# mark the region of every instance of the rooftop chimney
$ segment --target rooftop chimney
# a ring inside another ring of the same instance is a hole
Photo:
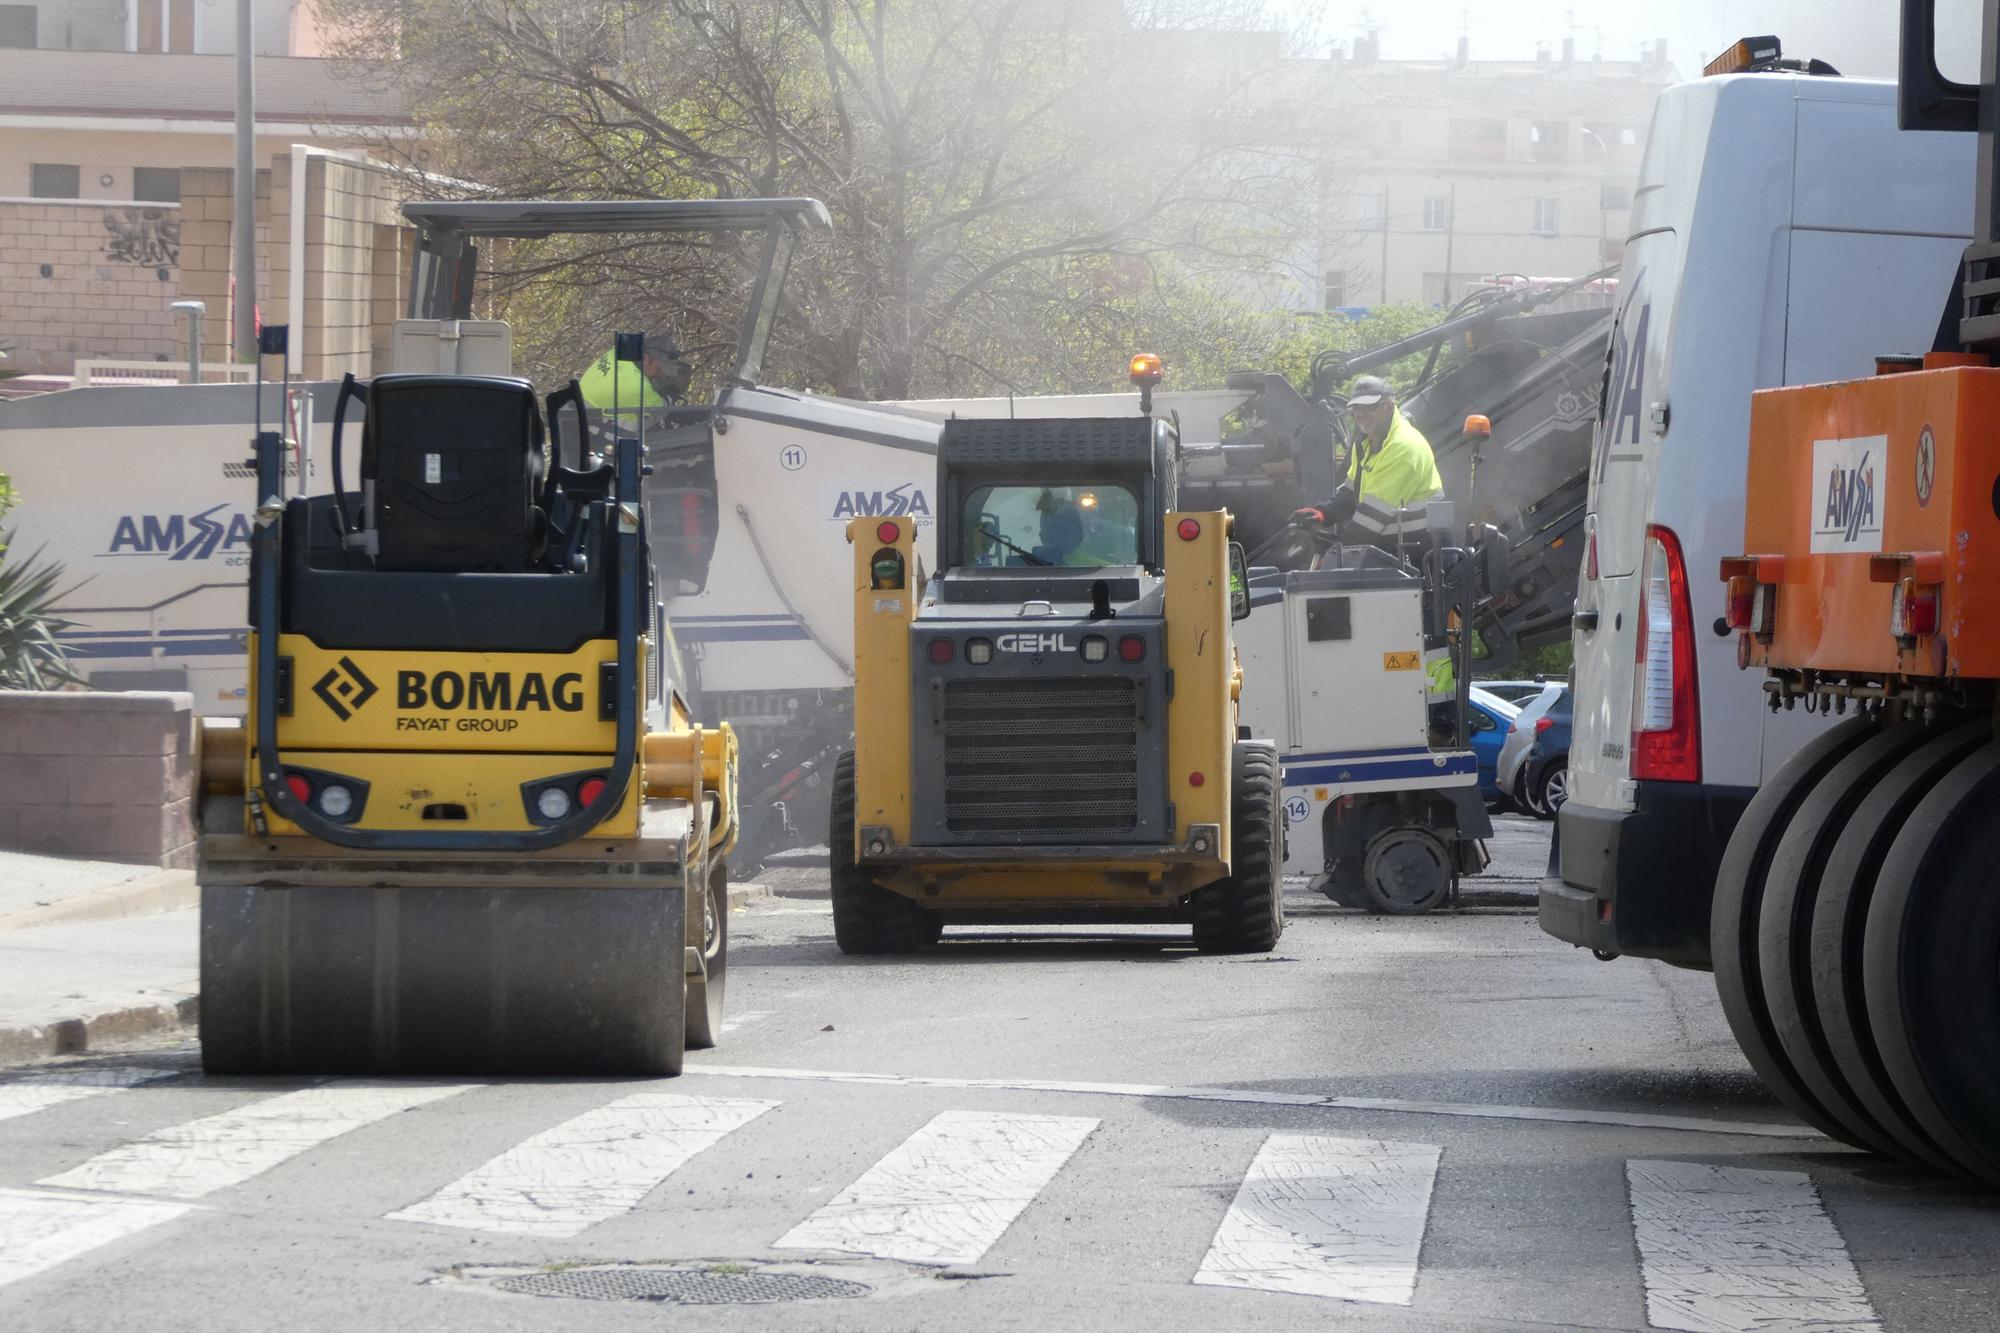
[[[1536,50],[1536,64],[1541,65],[1549,65],[1552,60],[1552,54],[1548,46],[1544,43],[1538,43]]]
[[[1562,64],[1571,65],[1575,63],[1576,53],[1576,44],[1573,36],[1566,36],[1563,41],[1562,48]]]
[[[1373,64],[1379,57],[1379,34],[1368,31],[1356,39],[1354,47],[1354,59],[1357,64]]]
[[[1456,64],[1462,67],[1469,64],[1470,47],[1469,36],[1461,35],[1458,39],[1457,45]]]

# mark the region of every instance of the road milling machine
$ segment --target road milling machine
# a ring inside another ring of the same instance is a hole
[[[1142,412],[1123,418],[957,419],[945,423],[937,460],[937,571],[926,579],[915,552],[916,524],[906,516],[852,519],[856,749],[836,763],[829,838],[836,942],[848,954],[906,953],[936,941],[947,922],[1189,922],[1202,952],[1270,950],[1283,931],[1280,778],[1276,747],[1238,728],[1241,675],[1231,626],[1248,611],[1248,576],[1226,512],[1178,509],[1179,440],[1173,425],[1150,411],[1158,358],[1133,358]]]
[[[1737,825],[1718,873],[1711,924],[1717,987],[1734,1034],[1761,1077],[1790,1108],[1827,1134],[1860,1147],[2000,1185],[2000,886],[1994,842],[2000,823],[2000,482],[2000,15],[2000,0],[1986,0],[1979,85],[1950,83],[1937,71],[1935,0],[1904,0],[1899,113],[1905,130],[1979,131],[1976,226],[1931,354],[1881,356],[1873,379],[1761,391],[1753,405],[1744,554],[1724,560],[1726,627],[1737,635],[1739,664],[1765,672],[1770,706],[1854,715],[1818,734],[1758,790]],[[1640,670],[1679,672],[1682,659],[1641,654]]]
[[[287,477],[310,472],[260,416],[252,460],[256,499],[250,564],[249,709],[241,726],[204,723],[200,737],[201,1037],[205,1069],[215,1073],[679,1073],[685,1047],[713,1045],[719,1035],[727,965],[727,856],[736,838],[738,754],[730,727],[698,725],[684,695],[665,611],[656,484],[676,482],[677,440],[648,442],[643,416],[589,445],[576,384],[539,402],[530,383],[512,376],[505,326],[463,319],[471,237],[603,229],[685,232],[764,227],[776,239],[811,200],[708,203],[409,205],[427,225],[413,280],[412,318],[397,326],[397,357],[426,369],[343,383],[334,413],[329,493],[287,495]],[[358,486],[346,485],[341,438],[345,414],[360,405]],[[615,356],[638,367],[643,335],[619,335]],[[285,330],[272,328],[262,350],[281,354]]]

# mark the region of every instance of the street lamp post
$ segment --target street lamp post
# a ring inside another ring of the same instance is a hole
[[[1608,241],[1608,211],[1606,196],[1611,163],[1608,145],[1600,135],[1586,127],[1580,127],[1580,133],[1598,145],[1602,157],[1603,167],[1599,182],[1600,206],[1600,222],[1599,253],[1595,262],[1601,266],[1607,258],[1605,253]]]
[[[235,288],[232,334],[236,361],[253,360],[257,355],[256,305],[254,92],[252,0],[236,0],[235,107],[235,156],[232,235]]]

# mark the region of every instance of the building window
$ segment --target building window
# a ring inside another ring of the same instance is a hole
[[[1328,312],[1336,311],[1347,304],[1346,296],[1345,277],[1341,271],[1329,271],[1323,275],[1323,309]]]
[[[1432,196],[1425,199],[1423,205],[1422,226],[1425,231],[1445,231],[1451,226],[1450,202],[1447,196]]]
[[[80,197],[80,170],[77,165],[34,163],[30,169],[30,196],[37,198],[74,199]]]
[[[1448,156],[1458,161],[1500,161],[1505,159],[1507,146],[1507,121],[1500,119],[1452,118],[1449,123],[1448,138]]]
[[[1569,140],[1569,130],[1567,122],[1534,122],[1531,128],[1531,160],[1538,162],[1561,162],[1566,160]]]
[[[35,5],[0,4],[0,48],[34,49],[37,45],[37,23],[38,9]]]
[[[1537,235],[1551,237],[1558,235],[1558,200],[1554,198],[1542,198],[1534,200],[1534,219],[1533,230]]]
[[[1385,228],[1385,197],[1379,194],[1364,194],[1355,197],[1357,230],[1368,232],[1379,232]]]
[[[181,196],[180,170],[171,168],[145,167],[134,167],[133,172],[133,197],[135,201],[179,203]]]
[[[1630,187],[1622,185],[1606,184],[1601,187],[1601,209],[1606,211],[1625,210],[1631,208],[1632,196]]]

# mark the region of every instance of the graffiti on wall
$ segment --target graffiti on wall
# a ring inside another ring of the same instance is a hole
[[[104,253],[107,260],[142,266],[177,265],[180,245],[180,227],[176,210],[148,207],[105,208],[102,223],[108,233]]]

